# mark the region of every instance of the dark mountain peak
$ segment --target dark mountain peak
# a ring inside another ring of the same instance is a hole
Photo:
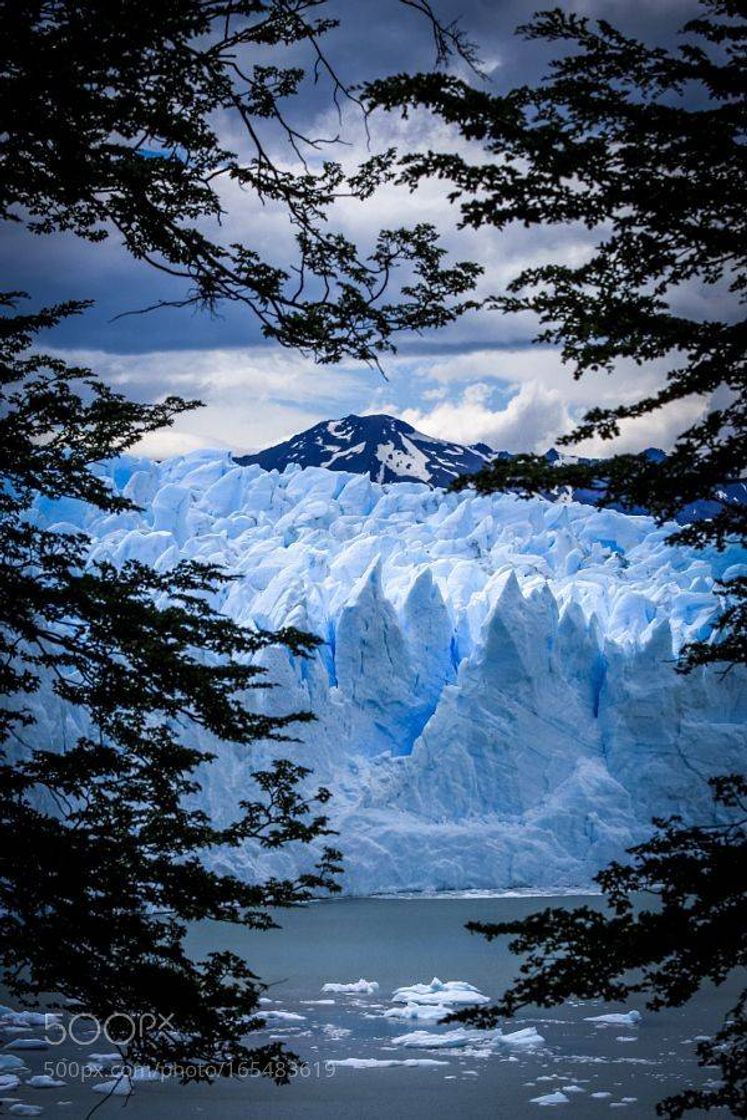
[[[283,470],[292,462],[302,467],[319,466],[338,471],[366,474],[374,481],[384,483],[410,481],[422,482],[438,487],[446,487],[459,475],[474,474],[492,459],[507,460],[514,456],[506,451],[496,452],[483,442],[467,446],[425,435],[403,420],[386,414],[357,415],[351,414],[340,419],[323,421],[279,444],[254,454],[237,457],[236,461],[241,465],[257,464],[267,470]],[[682,523],[715,516],[724,503],[746,503],[747,485],[743,482],[725,484],[714,497],[692,503],[680,512],[677,519]],[[585,504],[594,504],[599,496],[600,490],[575,489],[571,492],[559,487],[548,498],[569,498]],[[573,462],[592,463],[596,460],[566,455],[551,447],[545,454],[546,461],[555,464]],[[654,447],[643,452],[653,462],[666,460],[665,453]],[[628,513],[646,513],[645,509],[636,507]],[[603,461],[600,461],[600,477],[604,478]]]
[[[412,481],[424,482],[436,486],[446,486],[459,475],[477,472],[495,453],[486,445],[466,446],[428,436],[401,419],[385,414],[356,415],[351,414],[338,420],[323,421],[288,440],[255,454],[238,457],[237,462],[244,464],[256,463],[266,469],[283,469],[290,463],[367,474],[377,482]]]

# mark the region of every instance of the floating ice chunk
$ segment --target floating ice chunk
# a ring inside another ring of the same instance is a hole
[[[508,1033],[496,1033],[492,1039],[494,1045],[515,1049],[530,1050],[539,1048],[545,1045],[545,1038],[533,1026]]]
[[[123,1075],[117,1078],[107,1081],[97,1083],[92,1086],[92,1090],[97,1093],[104,1094],[108,1096],[129,1096],[133,1090],[131,1079],[127,1075]]]
[[[14,1055],[6,1054],[0,1054],[0,1074],[10,1072],[23,1071],[27,1068],[22,1060]]]
[[[322,1006],[334,1006],[337,1002],[333,999],[320,999],[316,1000],[302,1000],[299,1002],[303,1005]]]
[[[499,1032],[491,1033],[479,1030],[472,1030],[461,1028],[439,1033],[422,1030],[415,1031],[395,1037],[391,1042],[409,1048],[418,1048],[437,1049],[470,1046],[527,1050],[537,1049],[545,1045],[545,1039],[533,1026],[504,1034]],[[435,1010],[447,1014],[449,1009],[444,1008]],[[387,1017],[395,1017],[391,1012],[387,1012]],[[428,1014],[434,1009],[427,1007]],[[414,1014],[413,1018],[420,1017]]]
[[[279,1010],[261,1011],[261,1017],[264,1019],[279,1022],[298,1022],[306,1020],[306,1016],[296,1013]]]
[[[581,1086],[574,1083],[575,1084],[563,1085],[561,1087],[561,1091],[565,1093],[584,1093],[585,1091]]]
[[[49,1075],[43,1074],[39,1075],[34,1075],[25,1083],[32,1088],[45,1089],[62,1087],[66,1084],[64,1080],[59,1080]]]
[[[555,1106],[570,1103],[569,1099],[562,1091],[558,1091],[551,1093],[536,1097],[531,1099],[530,1103],[534,1103],[540,1106]]]
[[[0,1093],[12,1091],[20,1085],[20,1078],[14,1074],[4,1073],[0,1075]]]
[[[19,1038],[13,1040],[5,1045],[5,1050],[19,1050],[23,1051],[32,1050],[44,1050],[48,1049],[49,1045],[45,1040],[34,1038]]]
[[[60,1020],[61,1016],[59,1013],[47,1012],[38,1012],[25,1010],[21,1011],[16,1011],[8,1007],[0,1007],[0,1019],[2,1026],[9,1026],[26,1028],[43,1026]]]
[[[431,1049],[458,1048],[472,1044],[481,1037],[481,1032],[467,1030],[462,1027],[439,1034],[423,1030],[417,1030],[392,1038],[392,1044],[402,1046],[406,1048]]]
[[[392,1002],[410,1004],[429,1004],[443,1006],[457,1006],[489,1003],[489,999],[472,985],[464,981],[451,981],[443,982],[435,976],[429,984],[416,984],[399,988],[395,990],[392,996]]]
[[[322,987],[322,992],[326,992],[342,994],[374,994],[379,990],[379,986],[378,982],[367,980],[362,978],[355,982],[344,983],[326,982]]]
[[[451,1013],[451,1008],[443,1005],[417,1004],[407,1004],[403,1006],[397,1006],[382,1013],[384,1018],[398,1020],[414,1020],[428,1022],[438,1022]]]
[[[611,1092],[607,1091],[597,1091],[590,1094],[591,1098],[596,1099],[606,1099],[612,1096]]]
[[[643,1020],[640,1012],[636,1010],[632,1010],[624,1013],[611,1013],[594,1016],[589,1016],[585,1017],[585,1021],[592,1022],[601,1026],[636,1026]]]
[[[123,1062],[123,1058],[121,1054],[117,1052],[109,1052],[105,1053],[90,1053],[90,1060],[103,1067],[108,1067]]]
[[[18,1116],[38,1116],[43,1112],[43,1108],[40,1106],[23,1103],[19,1102],[10,1106],[8,1110],[11,1114]]]

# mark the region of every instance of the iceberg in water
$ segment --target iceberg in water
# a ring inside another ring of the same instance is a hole
[[[417,984],[401,987],[395,990],[392,996],[392,1002],[397,1003],[455,1007],[489,1003],[488,998],[472,985],[462,981],[452,981],[442,982],[436,977],[428,984]]]
[[[317,721],[300,728],[302,760],[334,794],[330,809],[347,864],[343,887],[350,892],[571,887],[588,885],[595,871],[649,833],[651,816],[679,813],[686,819],[707,819],[712,807],[706,778],[744,764],[745,673],[705,667],[684,678],[673,671],[675,655],[685,641],[708,636],[717,608],[713,580],[747,571],[744,553],[734,546],[721,553],[668,547],[666,530],[647,517],[507,495],[449,494],[419,483],[378,484],[359,474],[292,466],[280,473],[238,464],[225,452],[201,451],[159,463],[127,456],[100,468],[115,490],[131,497],[142,510],[109,515],[72,502],[39,500],[32,514],[38,524],[91,534],[91,557],[120,564],[134,557],[166,570],[182,558],[218,563],[239,577],[214,597],[219,607],[243,626],[296,625],[324,639],[310,660],[294,660],[282,649],[264,651],[259,658],[279,687],[251,699],[269,712],[311,709]],[[237,795],[279,747],[260,743],[249,752],[210,742],[220,757],[202,775],[201,805],[218,822],[229,817]],[[270,852],[249,846],[220,856],[221,867],[249,877],[292,873],[309,858],[304,849]],[[29,699],[43,729],[85,730],[82,718],[42,691]]]
[[[379,984],[374,981],[369,981],[362,978],[357,981],[348,983],[327,982],[323,984],[322,992],[345,994],[373,994],[377,992],[379,988]]]

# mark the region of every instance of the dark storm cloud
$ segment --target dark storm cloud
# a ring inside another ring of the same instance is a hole
[[[26,289],[38,303],[70,298],[95,299],[95,309],[55,330],[53,337],[57,345],[86,346],[121,352],[139,352],[166,348],[247,345],[262,341],[257,324],[243,308],[223,308],[219,317],[167,309],[136,318],[116,319],[119,313],[185,295],[185,286],[131,260],[113,236],[105,245],[89,246],[70,236],[33,237],[16,228],[5,229],[0,245],[0,267],[14,288]],[[396,0],[331,0],[328,14],[340,17],[340,26],[328,36],[327,48],[343,79],[351,84],[384,74],[427,68],[433,64],[433,45],[425,19]],[[513,34],[515,26],[528,19],[537,6],[520,0],[442,0],[434,5],[444,20],[458,19],[491,70],[491,88],[499,91],[540,76],[552,51],[542,44],[524,42]],[[621,0],[588,0],[567,5],[573,10],[594,17],[603,17],[646,39],[671,43],[678,27],[698,7],[689,0],[644,0],[633,5]],[[322,84],[305,89],[303,100],[293,108],[294,118],[301,128],[329,106],[329,88]],[[425,346],[439,345],[430,339]]]
[[[568,430],[591,405],[610,405],[652,390],[663,371],[649,370],[650,385],[638,368],[619,368],[614,379],[572,381],[557,351],[529,345],[536,326],[526,315],[471,314],[446,330],[402,340],[399,355],[387,360],[388,383],[372,371],[350,366],[320,370],[298,355],[266,343],[252,314],[237,305],[222,307],[217,318],[191,309],[168,309],[122,318],[121,313],[187,295],[186,285],[128,257],[115,236],[93,247],[70,236],[35,237],[7,224],[0,245],[0,262],[6,286],[29,291],[36,305],[70,299],[94,299],[96,306],[52,331],[43,343],[69,359],[94,368],[106,381],[139,400],[152,400],[170,392],[203,399],[207,407],[180,419],[172,431],[153,435],[143,452],[160,456],[214,444],[249,451],[281,440],[321,420],[354,412],[392,412],[435,436],[520,449],[544,450],[560,432]],[[366,207],[337,203],[334,224],[360,245],[369,245],[377,230],[428,219],[443,231],[447,246],[461,258],[478,259],[485,265],[484,292],[500,290],[524,266],[549,260],[579,260],[589,248],[589,232],[569,226],[531,230],[455,232],[455,215],[440,184],[428,183],[413,196],[401,189],[386,188]],[[395,0],[330,0],[324,12],[341,17],[341,25],[327,37],[326,48],[344,82],[352,84],[393,73],[431,68],[435,57],[427,21]],[[457,19],[476,44],[490,77],[488,88],[498,93],[539,79],[559,47],[515,38],[514,27],[530,18],[537,5],[518,0],[432,0],[443,20]],[[698,8],[689,0],[567,0],[566,8],[593,18],[600,17],[647,41],[672,44],[677,30]],[[226,221],[218,236],[245,244],[279,265],[291,261],[293,246],[287,219],[226,184]],[[382,112],[370,120],[374,148],[452,147],[460,142],[436,120],[415,113],[408,122]],[[339,127],[327,84],[309,82],[292,106],[293,123],[318,135],[333,135]],[[695,419],[686,405],[684,412],[666,411],[623,433],[623,451],[653,445],[670,447],[674,435]],[[352,167],[368,155],[360,114],[353,110],[343,120],[348,145],[334,151]],[[241,139],[224,120],[220,132],[241,157]],[[297,46],[287,64],[309,65]],[[586,448],[588,453],[610,453],[607,446]]]

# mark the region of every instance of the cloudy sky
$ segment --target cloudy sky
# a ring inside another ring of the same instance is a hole
[[[507,450],[544,450],[591,405],[635,398],[654,384],[663,371],[620,368],[613,379],[602,375],[575,383],[553,350],[532,345],[533,324],[525,319],[485,312],[469,315],[447,330],[402,340],[398,354],[386,360],[386,378],[363,366],[317,367],[303,357],[265,342],[249,312],[232,306],[216,318],[189,308],[115,319],[122,312],[183,294],[177,283],[130,259],[114,237],[93,247],[66,236],[39,238],[14,229],[5,232],[0,252],[4,275],[39,302],[73,298],[94,298],[95,308],[46,336],[45,347],[91,367],[130,396],[154,400],[170,392],[202,398],[206,407],[181,419],[173,430],[150,438],[143,450],[157,456],[205,446],[224,446],[241,452],[269,445],[321,420],[356,412],[386,412],[402,417],[427,433],[467,443],[482,441]],[[434,221],[455,253],[485,265],[483,291],[499,291],[524,265],[552,260],[577,261],[589,250],[588,234],[576,229],[457,233],[454,214],[438,185],[429,185],[413,196],[391,187],[365,206],[346,203],[334,214],[334,223],[365,246],[379,228],[425,220]],[[392,0],[339,0],[342,27],[328,37],[327,46],[345,80],[353,82],[406,69],[426,69],[433,63],[432,45],[424,21]],[[523,0],[434,0],[434,7],[447,18],[457,17],[478,46],[493,90],[500,92],[542,73],[548,48],[516,39],[512,30],[538,7]],[[691,0],[565,0],[567,8],[605,18],[648,39],[671,43],[676,28],[695,10]],[[293,245],[284,217],[264,211],[251,195],[225,195],[226,234],[276,258]],[[372,120],[372,147],[454,147],[454,139],[427,115],[404,122],[384,113]],[[704,406],[695,400],[624,431],[618,449],[665,446]],[[294,121],[312,133],[338,131],[325,90],[319,90],[296,107]],[[368,155],[360,119],[348,112],[341,158],[351,165]],[[694,290],[687,299],[707,311],[706,296]],[[584,450],[609,452],[609,445]]]

